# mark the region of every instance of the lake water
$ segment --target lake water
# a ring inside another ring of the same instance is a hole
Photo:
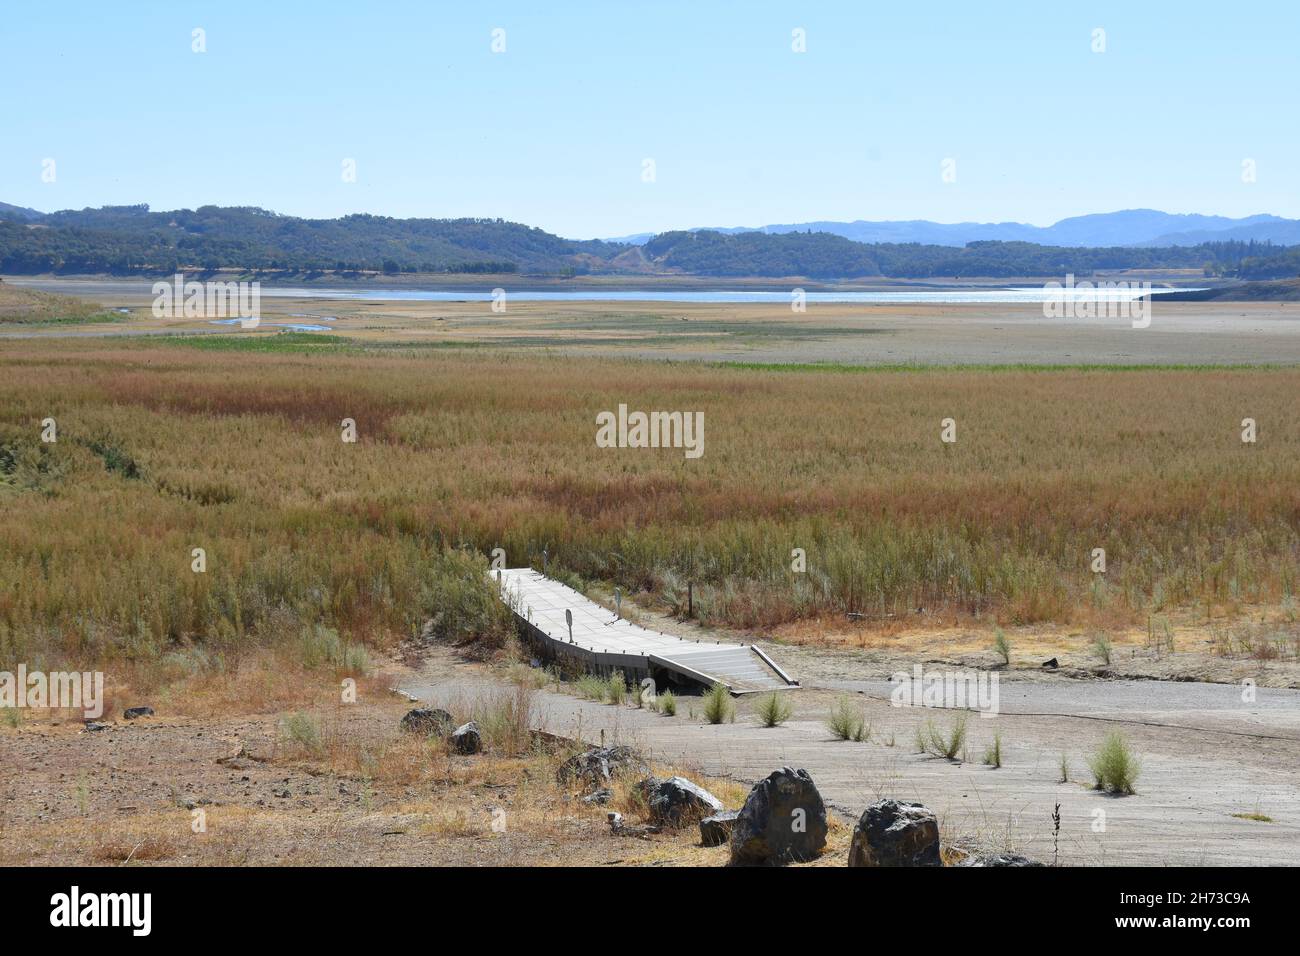
[[[1041,287],[1010,287],[1001,289],[977,289],[837,292],[807,292],[804,299],[809,303],[942,304],[975,303],[1003,304],[1022,303],[1039,303],[1063,297],[1066,301],[1093,296],[1100,300],[1127,300],[1142,293],[1138,290],[1114,290],[1048,289]],[[791,291],[625,290],[535,291],[505,287],[507,300],[519,302],[636,302],[725,303],[790,303]],[[493,300],[493,291],[394,289],[300,288],[262,286],[261,294],[265,298],[310,298],[369,301],[486,302]],[[1151,289],[1153,295],[1175,291],[1191,290]]]

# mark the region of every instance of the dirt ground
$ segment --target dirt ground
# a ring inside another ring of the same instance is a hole
[[[309,296],[282,295],[272,289],[263,290],[261,326],[245,334],[267,335],[304,323],[370,342],[409,342],[429,346],[540,349],[573,354],[698,361],[872,365],[915,364],[1289,364],[1300,362],[1300,306],[1293,303],[1155,303],[1150,328],[1133,329],[1128,318],[1088,319],[1045,318],[1040,304],[810,304],[805,313],[793,313],[787,304],[636,302],[630,301],[544,302],[508,300],[505,313],[493,313],[488,302],[360,301],[323,287]],[[157,320],[150,315],[150,284],[141,280],[38,280],[10,278],[7,283],[80,296],[108,307],[133,309],[130,318],[107,327],[25,327],[0,331],[5,336],[155,335],[177,333],[230,333],[232,328],[202,319]]]
[[[646,753],[660,773],[678,772],[706,785],[730,807],[739,807],[751,784],[782,765],[810,771],[835,817],[830,846],[817,865],[844,865],[852,823],[867,805],[884,796],[921,800],[938,813],[945,845],[954,854],[1011,850],[1068,865],[1291,864],[1300,841],[1300,691],[1262,687],[1248,704],[1236,684],[1073,677],[1026,667],[1001,673],[999,713],[989,717],[966,713],[967,739],[953,761],[917,751],[916,734],[928,725],[946,733],[964,712],[890,706],[890,686],[869,651],[772,645],[771,652],[805,686],[786,695],[794,715],[779,728],[760,727],[754,696],[736,699],[734,722],[706,724],[699,697],[682,695],[676,716],[585,700],[540,670],[471,662],[449,647],[431,646],[388,664],[355,705],[318,701],[298,712],[188,717],[179,697],[152,718],[110,721],[107,730],[85,730],[80,720],[26,714],[18,726],[0,725],[0,759],[11,771],[0,782],[0,864],[157,865],[281,864],[556,865],[725,865],[726,849],[699,847],[695,828],[637,839],[612,834],[602,807],[588,806],[553,781],[563,751],[460,756],[398,730],[412,697],[464,716],[486,701],[521,692],[512,680],[543,685],[527,691],[529,728],[591,743],[627,743]],[[1142,767],[1134,796],[1116,797],[1094,791],[1086,763],[1104,734],[1114,728],[1125,732]],[[846,702],[866,722],[866,740],[838,741],[826,730],[827,715]],[[1002,745],[1002,767],[987,766],[984,755],[996,736]],[[307,744],[290,726],[308,715],[314,739]],[[621,795],[615,803],[636,820],[636,808]],[[203,814],[206,832],[194,832],[196,810]]]
[[[162,710],[153,718],[109,721],[106,730],[87,730],[79,718],[28,713],[17,727],[0,725],[0,761],[8,770],[0,780],[0,865],[359,865],[494,866],[725,865],[728,849],[701,847],[696,826],[640,838],[613,835],[603,807],[584,804],[576,793],[555,784],[555,770],[572,749],[545,747],[516,756],[497,754],[463,756],[399,731],[400,717],[413,706],[402,694],[363,694],[356,703],[317,706],[305,710],[320,731],[319,746],[307,749],[285,734],[290,713],[196,718]],[[466,673],[485,678],[490,672],[445,650],[436,650],[418,671],[391,662],[383,680],[414,681]],[[734,809],[749,789],[727,780],[714,780],[684,765],[654,763],[656,774],[687,773]],[[841,865],[847,854],[849,828],[836,818],[826,856],[810,865]],[[637,806],[623,789],[613,804],[631,822],[645,822]]]

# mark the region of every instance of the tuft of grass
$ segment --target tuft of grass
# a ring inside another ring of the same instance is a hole
[[[734,721],[734,705],[730,692],[726,686],[720,683],[715,683],[703,697],[703,711],[706,721],[710,724],[720,724],[727,721]]]
[[[1251,812],[1247,813],[1235,813],[1230,815],[1235,818],[1262,822],[1274,822],[1270,816],[1257,812]]]
[[[994,651],[1001,660],[1005,667],[1010,667],[1010,662],[1011,648],[1008,640],[1001,628],[996,628],[993,646]]]
[[[756,710],[756,714],[762,727],[767,728],[774,728],[789,720],[793,712],[792,704],[774,691],[761,699]]]
[[[318,754],[322,751],[322,740],[320,728],[316,720],[310,715],[303,711],[299,711],[292,714],[283,720],[281,726],[281,733],[286,739],[309,753]]]
[[[621,705],[625,702],[627,694],[627,685],[623,673],[615,670],[606,680],[604,698],[605,702],[614,705]]]
[[[924,730],[919,733],[923,751],[951,760],[957,760],[964,752],[967,736],[967,718],[964,714],[955,718],[946,733],[940,730],[932,720],[927,721]]]
[[[526,754],[532,746],[531,719],[533,715],[535,690],[519,683],[508,691],[501,691],[484,700],[477,702],[473,709],[472,719],[478,724],[484,747],[494,752],[513,757]]]
[[[1067,755],[1063,752],[1060,757],[1059,770],[1059,783],[1065,783],[1069,781],[1069,777],[1070,769]]]
[[[1135,794],[1135,783],[1140,771],[1140,765],[1125,736],[1119,730],[1107,734],[1099,748],[1089,761],[1089,768],[1095,780],[1095,789],[1107,791],[1116,794]]]
[[[336,629],[319,624],[302,630],[300,654],[303,666],[311,671],[328,665],[342,674],[366,675],[370,669],[369,656],[364,646],[342,639]]]
[[[861,711],[853,706],[847,697],[842,696],[835,702],[826,720],[826,726],[830,733],[838,740],[861,742],[868,740],[870,736],[870,730]]]
[[[1002,767],[1002,738],[1000,732],[995,732],[992,743],[986,748],[983,760],[984,764],[992,767],[998,769]]]
[[[586,700],[603,701],[606,695],[607,683],[596,675],[584,674],[577,679],[574,686],[578,694]]]
[[[1112,656],[1113,650],[1111,640],[1104,634],[1099,634],[1092,640],[1092,647],[1094,652],[1103,664],[1109,666],[1112,661]]]
[[[675,716],[677,712],[677,705],[675,696],[671,690],[665,690],[662,694],[658,695],[657,700],[660,711],[667,716]]]

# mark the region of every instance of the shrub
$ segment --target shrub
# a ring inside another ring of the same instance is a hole
[[[667,690],[657,697],[658,706],[662,713],[668,716],[675,716],[677,711],[676,699],[671,690]]]
[[[711,724],[720,724],[728,720],[734,720],[734,706],[730,692],[726,686],[720,683],[715,683],[706,694],[703,699],[704,715],[707,722]]]
[[[1107,734],[1099,748],[1089,761],[1089,768],[1095,780],[1095,789],[1102,790],[1118,794],[1135,794],[1134,786],[1141,767],[1122,732],[1116,731]]]
[[[766,728],[774,728],[787,721],[791,717],[793,710],[789,701],[782,698],[778,692],[774,691],[760,700],[757,710],[757,715],[761,725]]]

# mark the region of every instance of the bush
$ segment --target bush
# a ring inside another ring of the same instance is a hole
[[[841,697],[834,704],[826,721],[826,727],[837,740],[861,742],[869,738],[870,732],[862,713],[854,708],[847,697]]]
[[[720,724],[728,720],[734,720],[734,706],[730,692],[726,686],[720,683],[715,683],[706,694],[703,701],[705,719],[711,724]]]
[[[782,698],[778,692],[775,691],[761,699],[756,712],[761,725],[766,728],[774,728],[787,721],[792,716],[792,706],[788,700]]]
[[[671,690],[667,690],[657,698],[658,706],[662,713],[668,716],[675,716],[677,711],[676,699]]]
[[[1089,761],[1089,768],[1095,779],[1095,789],[1102,790],[1117,794],[1132,794],[1136,792],[1134,786],[1141,767],[1122,732],[1115,731],[1108,734],[1097,751]]]

